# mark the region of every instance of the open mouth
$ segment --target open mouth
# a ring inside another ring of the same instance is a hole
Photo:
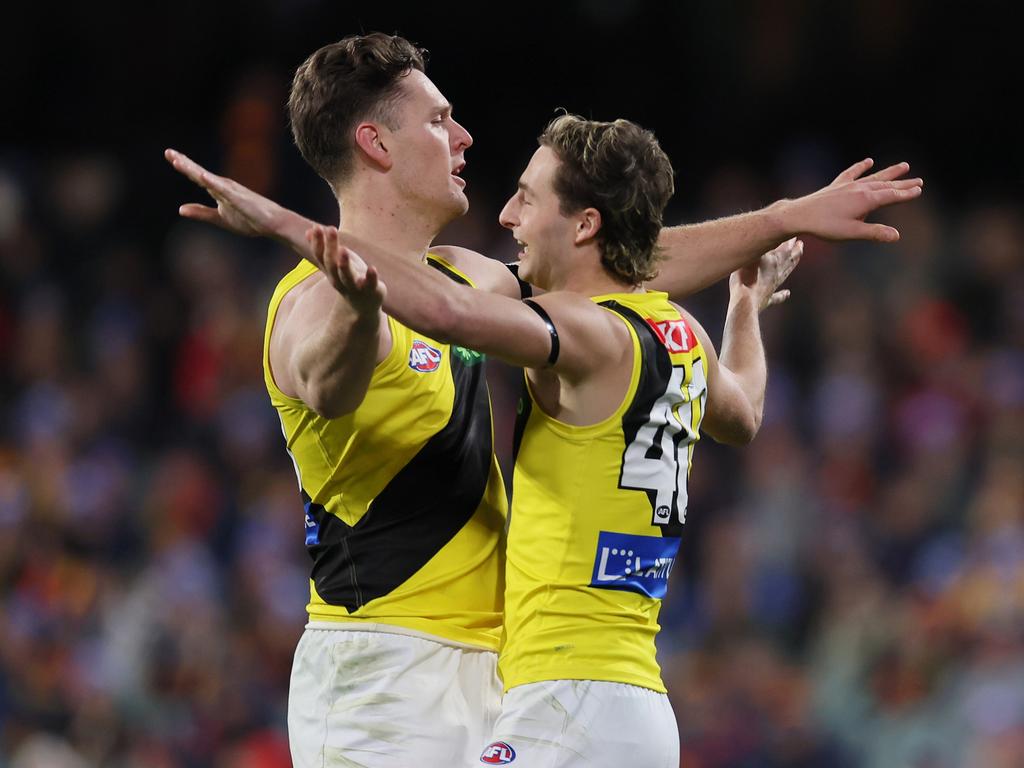
[[[461,179],[461,174],[466,165],[464,161],[458,165],[452,170],[450,175],[455,179],[463,189],[466,185],[466,181],[462,178]]]

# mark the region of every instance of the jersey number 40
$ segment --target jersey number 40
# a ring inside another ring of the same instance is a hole
[[[621,488],[647,491],[652,507],[652,525],[668,525],[674,522],[685,523],[687,500],[687,482],[693,445],[696,441],[706,395],[706,381],[702,358],[693,360],[691,381],[686,382],[686,367],[675,366],[664,392],[653,404],[646,420],[624,450],[619,484]]]

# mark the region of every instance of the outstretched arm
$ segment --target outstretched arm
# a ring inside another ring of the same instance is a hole
[[[667,258],[660,264],[660,274],[649,285],[677,296],[689,295],[715,282],[743,266],[781,241],[794,236],[813,235],[829,240],[871,240],[891,243],[899,239],[899,231],[889,226],[863,221],[867,216],[879,208],[914,199],[922,193],[923,181],[919,178],[904,178],[909,171],[909,163],[899,163],[867,176],[863,176],[874,164],[870,157],[843,171],[831,184],[806,196],[791,200],[780,200],[761,210],[692,225],[663,228],[658,244],[665,250]]]
[[[570,381],[579,380],[603,366],[619,364],[622,353],[630,348],[624,325],[584,296],[557,292],[546,294],[535,301],[557,329],[558,340],[556,344],[543,315],[523,302],[455,283],[421,262],[393,255],[369,242],[345,235],[343,244],[336,228],[317,225],[308,232],[312,258],[341,292],[348,290],[355,276],[365,270],[364,259],[387,286],[384,310],[402,323],[440,341],[459,345],[500,358],[515,366],[527,368],[550,368]],[[605,343],[614,334],[622,335],[622,345]]]
[[[694,322],[695,330],[709,358],[709,388],[706,412],[701,428],[717,441],[729,444],[744,444],[750,442],[759,430],[762,419],[767,375],[765,355],[760,332],[759,314],[763,309],[785,301],[789,295],[789,290],[777,290],[796,266],[802,254],[803,244],[794,238],[764,255],[755,263],[734,272],[730,278],[730,300],[723,338],[721,357],[717,357],[705,331]]]
[[[306,232],[317,223],[290,210],[230,179],[210,172],[183,154],[172,149],[167,149],[164,156],[176,170],[207,191],[216,202],[216,206],[189,203],[179,206],[179,213],[184,217],[211,224],[240,235],[270,238],[291,249],[301,257],[315,263],[310,242],[306,238]],[[484,290],[510,296],[520,296],[520,289],[516,278],[500,263],[464,248],[443,246],[432,249],[472,275],[475,285]]]

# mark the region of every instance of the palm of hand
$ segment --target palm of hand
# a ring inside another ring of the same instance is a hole
[[[784,301],[789,295],[788,291],[777,292],[778,288],[782,285],[799,262],[803,249],[803,242],[794,238],[775,249],[764,254],[756,261],[734,272],[730,279],[730,286],[734,289],[742,287],[752,293],[759,310]]]

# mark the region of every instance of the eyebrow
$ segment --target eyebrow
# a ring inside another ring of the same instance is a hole
[[[523,181],[520,179],[517,185],[519,189],[526,193],[533,194],[533,189]]]

